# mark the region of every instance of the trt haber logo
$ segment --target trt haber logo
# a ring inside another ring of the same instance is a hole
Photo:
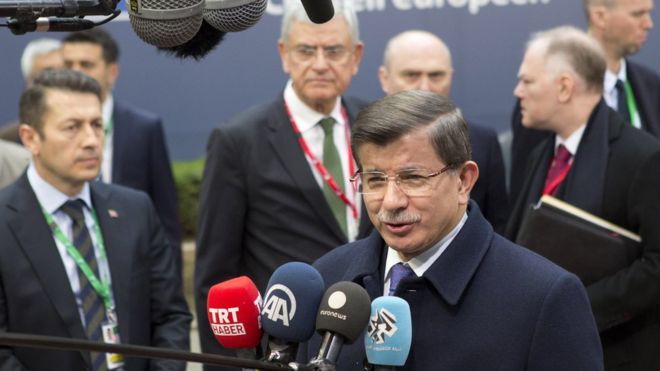
[[[208,311],[211,316],[211,323],[210,323],[213,333],[218,336],[239,336],[247,334],[243,323],[239,322],[238,317],[239,311],[239,307],[232,307],[230,308],[208,308]]]
[[[281,284],[272,285],[266,294],[265,301],[262,311],[262,316],[266,316],[270,321],[276,322],[281,321],[284,326],[288,327],[295,314],[297,305],[295,297],[292,291],[287,287]]]

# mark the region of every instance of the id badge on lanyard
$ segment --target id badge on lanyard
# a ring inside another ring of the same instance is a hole
[[[107,322],[106,320],[102,325],[103,342],[110,344],[117,344],[121,343],[120,338],[116,314],[114,308],[106,309]],[[117,353],[106,353],[106,360],[108,369],[113,370],[124,366],[124,355]]]

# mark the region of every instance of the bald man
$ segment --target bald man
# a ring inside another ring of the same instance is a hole
[[[421,90],[430,91],[446,97],[450,95],[453,73],[452,60],[450,50],[440,38],[429,32],[418,30],[411,30],[400,33],[389,40],[384,53],[383,65],[379,69],[379,77],[382,89],[388,95],[407,90]],[[472,153],[472,158],[479,166],[479,177],[470,195],[477,203],[486,218],[498,232],[503,232],[508,216],[508,199],[505,186],[505,174],[501,149],[494,129],[468,122]]]

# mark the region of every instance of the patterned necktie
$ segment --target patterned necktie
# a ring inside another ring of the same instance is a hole
[[[396,263],[391,269],[390,283],[388,296],[392,296],[395,292],[400,282],[403,278],[416,277],[416,275],[412,269],[406,264],[400,263]]]
[[[327,171],[334,179],[340,190],[344,191],[344,179],[340,156],[334,143],[333,134],[333,129],[335,122],[334,118],[328,117],[318,121],[324,132],[323,153],[323,164]],[[324,180],[323,187],[323,193],[339,225],[345,236],[348,236],[347,230],[346,209],[346,205],[328,184]]]
[[[80,286],[80,296],[82,303],[85,321],[85,331],[88,338],[94,341],[103,341],[102,330],[102,323],[104,322],[106,313],[103,301],[80,268],[78,266],[78,274]],[[68,215],[73,220],[73,234],[72,239],[74,247],[79,251],[81,256],[91,269],[97,278],[100,278],[98,266],[92,242],[91,236],[85,222],[83,210],[84,204],[82,200],[78,199],[68,201],[61,206],[60,210]],[[97,371],[104,371],[108,369],[105,360],[105,353],[91,352],[92,370]]]
[[[617,107],[617,111],[626,122],[633,122],[631,117],[630,112],[628,105],[627,95],[625,87],[625,83],[622,80],[618,79],[615,85],[618,97]]]
[[[566,148],[564,145],[560,144],[554,157],[551,165],[547,174],[544,187],[547,190],[550,185],[563,175],[570,163],[572,156],[570,152]],[[559,188],[558,184],[555,188],[551,190],[550,194],[554,195]]]

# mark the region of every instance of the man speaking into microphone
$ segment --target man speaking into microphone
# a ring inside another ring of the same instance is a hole
[[[448,98],[424,91],[407,91],[385,97],[362,110],[353,126],[352,144],[359,170],[352,179],[363,196],[366,210],[376,230],[367,238],[335,249],[314,263],[328,286],[341,281],[352,281],[364,287],[372,299],[385,295],[399,296],[409,302],[412,321],[412,342],[409,355],[401,370],[440,370],[451,371],[472,370],[603,370],[603,361],[597,329],[584,288],[578,278],[546,260],[496,234],[469,196],[479,174],[478,165],[471,160],[468,129],[460,111]],[[341,349],[336,368],[343,371],[362,370],[366,344],[358,341]],[[318,352],[320,339],[316,337],[307,344],[299,359],[306,362]]]
[[[295,261],[310,263],[335,247],[356,239],[370,224],[361,216],[359,195],[354,192],[348,180],[355,170],[349,139],[349,126],[362,105],[358,100],[342,97],[361,61],[363,46],[359,39],[357,17],[350,0],[333,3],[336,16],[326,23],[314,24],[308,18],[300,0],[285,1],[279,49],[283,70],[290,78],[283,91],[279,92],[273,101],[252,108],[214,130],[209,141],[206,165],[201,192],[195,282],[198,318],[204,319],[208,290],[216,283],[242,275],[249,276],[263,294],[273,270],[285,263]],[[206,323],[200,322],[201,347],[205,352],[216,353],[222,352]]]

